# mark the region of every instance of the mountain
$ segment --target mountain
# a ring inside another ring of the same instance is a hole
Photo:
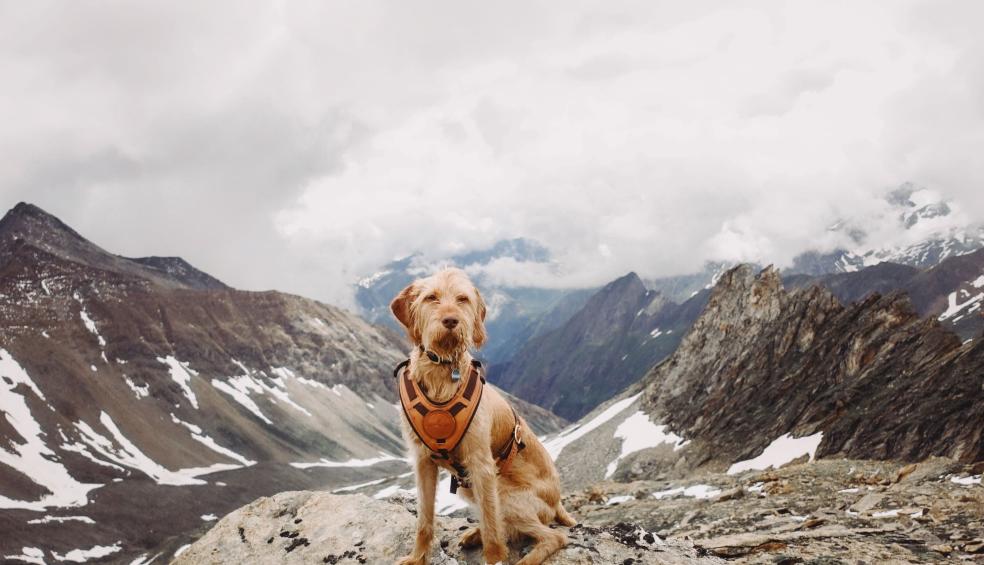
[[[699,313],[706,299],[706,291],[680,305],[667,300],[659,292],[648,290],[636,273],[630,273],[605,286],[590,297],[582,308],[559,327],[533,338],[518,351],[508,364],[494,365],[489,378],[499,386],[521,398],[546,408],[568,419],[577,419],[634,382],[651,367],[674,350],[690,324]]]
[[[909,296],[914,308],[921,316],[937,318],[941,323],[965,340],[979,336],[984,329],[984,318],[981,313],[981,306],[984,299],[984,249],[950,257],[929,268],[922,269],[886,262],[857,271],[814,277],[802,275],[787,277],[786,284],[793,289],[818,284],[828,289],[843,303],[857,302],[873,292],[884,293],[900,291]]]
[[[363,316],[370,321],[402,331],[389,311],[389,302],[410,282],[446,265],[453,265],[469,271],[473,280],[482,291],[488,307],[486,322],[489,339],[480,355],[491,364],[507,362],[520,346],[529,339],[559,325],[580,308],[592,291],[579,289],[555,289],[505,285],[486,274],[485,270],[498,261],[543,265],[551,262],[549,250],[536,242],[522,238],[498,241],[489,248],[437,259],[417,253],[388,263],[377,272],[361,279],[356,285],[356,301]]]
[[[0,522],[8,533],[0,543],[0,555],[18,553],[23,545],[62,555],[91,546],[120,546],[119,557],[175,541],[204,524],[201,516],[224,512],[261,494],[289,487],[312,487],[358,478],[360,471],[346,462],[379,460],[386,468],[401,467],[402,446],[388,373],[403,356],[397,336],[336,308],[296,296],[273,292],[236,291],[177,258],[128,259],[108,253],[38,207],[20,203],[0,221],[0,406],[5,416],[0,423]]]
[[[984,459],[984,393],[978,376],[984,374],[984,339],[966,343],[931,318],[921,318],[904,294],[872,295],[845,307],[828,289],[817,285],[786,292],[777,271],[769,268],[756,275],[749,266],[740,266],[726,273],[715,286],[705,308],[675,352],[617,398],[589,414],[573,428],[547,441],[568,484],[589,484],[605,475],[625,478],[701,468],[734,471],[752,467],[773,456],[776,465],[800,456],[918,461],[937,455],[969,462]]]
[[[196,269],[179,257],[149,257],[132,259],[111,254],[86,239],[58,219],[32,204],[20,202],[0,220],[0,265],[7,262],[16,248],[18,240],[25,242],[39,250],[64,260],[82,263],[88,266],[144,279],[165,287],[212,289],[228,288],[224,283]]]
[[[840,236],[841,242],[848,244],[829,252],[808,251],[796,257],[786,273],[816,276],[834,273],[851,272],[885,262],[925,269],[937,264],[947,258],[970,253],[984,247],[984,226],[973,224],[965,220],[957,204],[942,197],[931,190],[912,183],[905,183],[886,195],[883,208],[869,215],[840,220],[828,228],[828,235]]]

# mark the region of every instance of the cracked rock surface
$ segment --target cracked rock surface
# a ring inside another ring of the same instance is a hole
[[[412,511],[414,504],[411,499],[377,500],[360,495],[334,495],[324,492],[294,491],[260,499],[224,517],[204,536],[173,561],[174,565],[242,563],[287,563],[372,564],[391,563],[411,551],[416,520]],[[552,565],[590,564],[594,563],[617,564],[712,564],[724,562],[683,540],[663,540],[635,524],[620,522],[595,526],[575,526],[569,530],[569,545],[547,561]],[[458,535],[472,525],[466,518],[438,518],[431,563],[442,565],[483,563],[480,549],[464,550],[458,547]],[[526,547],[513,544],[509,562],[518,560]]]

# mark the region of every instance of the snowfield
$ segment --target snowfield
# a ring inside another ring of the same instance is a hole
[[[643,393],[639,393],[633,396],[614,403],[597,416],[583,425],[576,425],[561,432],[556,436],[544,442],[544,446],[553,460],[557,459],[565,447],[606,423],[633,404]]]
[[[811,462],[823,438],[822,431],[815,434],[799,438],[794,438],[788,433],[776,439],[766,448],[762,454],[753,459],[735,463],[728,469],[727,474],[732,475],[749,470],[765,470],[771,468],[778,468],[804,455],[808,455]]]
[[[674,444],[674,450],[680,449],[687,443],[683,438],[667,431],[667,425],[656,425],[651,422],[649,416],[640,410],[624,420],[615,431],[613,438],[622,439],[620,455],[607,466],[605,478],[610,478],[615,472],[620,461],[630,454],[644,449],[664,444]]]

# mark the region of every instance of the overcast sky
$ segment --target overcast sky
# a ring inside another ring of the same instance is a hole
[[[348,306],[351,283],[394,257],[422,249],[434,255],[486,246],[501,238],[526,236],[548,245],[562,267],[554,284],[597,285],[633,269],[648,277],[696,270],[705,259],[750,259],[781,263],[813,244],[832,220],[876,208],[884,191],[910,179],[957,200],[969,218],[984,219],[984,2],[704,2],[658,1],[470,2],[245,2],[0,1],[0,207],[28,200],[57,215],[98,244],[121,255],[179,255],[234,286],[251,289],[277,288]]]

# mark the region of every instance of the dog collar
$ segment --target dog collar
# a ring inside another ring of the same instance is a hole
[[[450,365],[454,364],[454,360],[450,358],[445,358],[440,356],[431,350],[425,349],[423,345],[420,345],[419,348],[421,353],[425,355],[430,361],[437,364],[446,365]]]

